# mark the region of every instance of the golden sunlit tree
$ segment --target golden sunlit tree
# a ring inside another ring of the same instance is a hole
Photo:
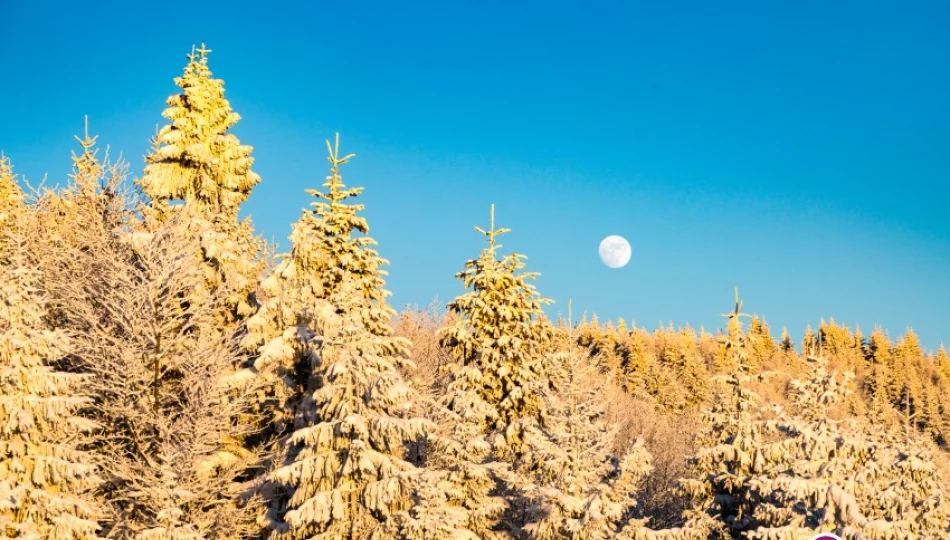
[[[552,335],[553,327],[540,320],[543,305],[551,301],[541,297],[529,280],[536,277],[538,273],[522,272],[525,256],[513,253],[498,259],[496,237],[510,231],[504,228],[494,229],[494,205],[492,205],[489,231],[476,226],[476,231],[488,238],[488,244],[477,259],[466,261],[465,270],[456,274],[468,291],[447,305],[458,317],[454,325],[441,330],[441,341],[454,355],[458,362],[453,373],[450,393],[474,390],[481,399],[495,409],[495,414],[487,428],[506,430],[516,419],[530,417],[543,420],[543,393],[549,385],[540,351]]]
[[[273,273],[261,283],[260,309],[247,321],[247,334],[241,343],[254,357],[253,370],[268,381],[269,393],[261,397],[267,404],[271,432],[277,435],[293,425],[292,419],[310,375],[309,349],[304,345],[311,337],[307,330],[308,314],[317,301],[330,299],[345,282],[357,291],[355,297],[347,299],[363,327],[375,336],[390,337],[393,332],[391,324],[395,312],[385,301],[391,293],[385,289],[386,262],[372,247],[377,244],[370,236],[367,220],[359,214],[365,206],[350,201],[362,193],[363,188],[345,186],[339,169],[355,155],[339,156],[339,135],[333,146],[327,141],[331,169],[323,185],[326,191],[306,190],[316,200],[294,225],[290,236],[291,252],[283,256]],[[408,345],[405,340],[392,340],[393,356],[401,359],[407,357]]]
[[[201,48],[191,52],[182,76],[174,79],[183,92],[169,97],[163,115],[169,122],[160,129],[153,142],[154,149],[146,158],[145,174],[138,183],[152,202],[146,228],[160,227],[169,212],[176,210],[171,204],[179,200],[192,219],[193,232],[201,241],[201,256],[205,263],[206,287],[213,289],[225,281],[233,292],[228,302],[228,310],[222,314],[226,323],[252,314],[254,302],[250,297],[263,269],[262,242],[254,236],[250,218],[238,222],[239,207],[248,197],[252,188],[260,182],[260,176],[251,170],[254,160],[250,155],[252,148],[243,144],[229,130],[241,119],[224,96],[223,81],[212,77],[208,64],[208,49],[202,44]]]
[[[88,434],[96,425],[76,413],[93,401],[82,392],[88,376],[58,371],[53,367],[72,347],[65,332],[47,330],[45,322],[45,300],[41,287],[41,274],[29,257],[24,237],[37,225],[10,211],[8,206],[0,233],[6,250],[0,262],[0,533],[4,538],[89,540],[97,538],[98,520],[104,513],[91,492],[100,483],[92,456],[79,449],[89,443]],[[0,193],[9,202],[12,196]],[[0,183],[0,190],[10,189]]]
[[[375,245],[365,219],[357,215],[364,205],[345,202],[363,190],[344,186],[338,169],[354,155],[339,156],[339,138],[334,146],[327,142],[331,172],[324,184],[328,192],[309,191],[321,200],[294,225],[292,250],[263,285],[265,297],[261,310],[250,320],[246,346],[259,349],[255,368],[273,382],[271,406],[284,412],[270,415],[294,431],[280,440],[281,450],[276,467],[268,474],[262,490],[270,504],[263,522],[273,538],[303,539],[318,538],[476,538],[467,528],[469,512],[451,501],[452,483],[443,475],[424,470],[419,450],[434,428],[430,422],[414,414],[417,392],[403,379],[400,368],[410,368],[408,340],[393,335],[382,266],[386,263],[371,246]]]
[[[748,496],[749,487],[745,482],[762,467],[762,459],[757,448],[764,434],[764,426],[756,420],[756,410],[759,406],[759,396],[749,388],[750,383],[762,380],[763,374],[754,374],[749,364],[752,352],[742,328],[741,316],[749,317],[742,310],[737,290],[734,312],[722,315],[727,319],[727,333],[721,340],[719,358],[724,365],[735,366],[729,371],[713,378],[718,385],[714,392],[712,405],[704,414],[704,427],[698,438],[700,448],[689,461],[691,476],[682,480],[681,491],[696,503],[685,515],[696,523],[705,523],[712,517],[719,522],[720,532],[741,532],[749,529],[753,522],[751,514],[753,505]]]
[[[9,158],[0,153],[0,231],[9,228],[16,219],[16,215],[24,209],[24,195],[17,181]],[[5,255],[6,247],[10,240],[0,237],[0,263]]]
[[[588,538],[704,538],[703,531],[683,529],[654,531],[644,527],[645,520],[633,519],[633,512],[637,506],[637,495],[644,479],[652,470],[652,458],[641,439],[619,442],[620,425],[606,418],[609,396],[609,384],[589,354],[578,346],[572,325],[557,328],[557,343],[567,344],[549,358],[549,372],[554,384],[554,391],[546,394],[548,421],[545,429],[529,429],[526,434],[526,450],[514,464],[515,475],[508,476],[523,495],[519,503],[524,507],[522,531],[525,537],[535,540],[552,540]]]

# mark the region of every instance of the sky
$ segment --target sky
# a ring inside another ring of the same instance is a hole
[[[501,239],[502,251],[523,253],[553,316],[587,313],[652,329],[664,325],[722,328],[737,286],[746,312],[763,315],[776,336],[785,326],[796,341],[823,318],[869,332],[880,325],[895,339],[911,327],[929,351],[950,340],[950,8],[950,2],[698,2],[503,2],[495,0],[440,2],[202,2],[185,4],[0,1],[0,104],[0,148],[29,183],[64,184],[85,116],[112,156],[124,155],[139,176],[163,110],[193,44],[207,43],[213,75],[224,80],[227,99],[242,118],[232,132],[251,147],[261,181],[243,208],[260,233],[286,251],[291,226],[312,199],[303,190],[320,187],[328,171],[325,141],[339,131],[342,151],[357,154],[341,171],[346,184],[364,187],[365,214],[381,255],[390,261],[388,283],[394,307],[446,302],[464,291],[455,274],[486,245],[473,226],[488,227],[490,204],[496,206],[496,225],[513,229]],[[632,261],[622,269],[608,269],[597,257],[602,237],[621,234],[632,244]]]

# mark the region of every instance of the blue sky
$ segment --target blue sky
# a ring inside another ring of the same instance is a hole
[[[212,72],[225,80],[226,95],[243,119],[233,131],[254,148],[255,170],[264,177],[244,208],[263,235],[283,243],[309,199],[303,189],[320,186],[327,171],[324,141],[339,130],[342,150],[358,155],[343,171],[346,183],[365,186],[366,214],[382,255],[391,261],[389,284],[396,307],[449,299],[463,291],[454,274],[485,245],[472,226],[487,226],[490,203],[496,204],[497,224],[514,230],[503,238],[504,249],[526,253],[541,293],[555,301],[549,313],[586,312],[655,328],[659,322],[718,328],[738,285],[746,311],[764,315],[776,334],[785,325],[798,342],[806,325],[827,317],[869,333],[878,324],[896,337],[912,326],[927,349],[950,340],[950,59],[950,4],[943,2],[534,2],[368,2],[258,3],[205,1],[186,5],[127,2],[48,4],[11,0],[0,3],[0,48],[5,82],[0,86],[0,146],[28,181],[64,182],[85,114],[93,131],[141,175],[144,154],[193,43],[208,42]],[[633,261],[624,269],[610,270],[597,260],[598,241],[610,234],[624,235],[633,246]]]

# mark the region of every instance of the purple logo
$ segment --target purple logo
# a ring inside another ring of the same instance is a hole
[[[843,540],[835,534],[830,533],[822,533],[813,537],[811,540]]]

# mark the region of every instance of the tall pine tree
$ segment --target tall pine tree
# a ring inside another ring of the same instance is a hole
[[[201,48],[191,52],[182,76],[174,79],[183,92],[169,97],[163,115],[170,123],[161,128],[153,142],[154,151],[146,157],[145,173],[138,183],[151,200],[149,229],[159,228],[170,212],[177,210],[171,204],[179,200],[193,220],[191,226],[194,234],[201,239],[201,256],[205,263],[206,288],[214,289],[224,282],[233,292],[222,315],[224,322],[233,322],[253,313],[254,302],[251,296],[263,269],[262,242],[254,236],[250,218],[238,222],[239,207],[248,197],[252,188],[260,182],[260,176],[251,170],[254,160],[250,155],[252,147],[241,144],[236,136],[228,131],[241,119],[224,96],[223,81],[212,77],[208,64],[208,50],[203,43]]]
[[[503,429],[510,427],[516,419],[532,417],[543,421],[544,411],[542,395],[549,385],[541,354],[554,329],[542,319],[542,306],[550,301],[541,297],[529,280],[536,277],[538,273],[522,272],[525,256],[513,253],[498,259],[496,237],[510,231],[504,228],[494,229],[494,206],[492,204],[490,230],[475,229],[487,238],[488,244],[477,259],[469,260],[457,276],[469,291],[450,302],[448,308],[459,316],[454,325],[441,330],[441,343],[455,355],[460,364],[452,376],[451,390],[456,393],[472,390],[496,411],[488,428]]]
[[[362,206],[343,203],[362,189],[344,187],[338,168],[354,156],[339,156],[339,139],[330,150],[331,173],[325,184],[329,192],[310,191],[321,200],[294,225],[293,250],[263,287],[267,297],[260,312],[251,319],[247,345],[261,344],[255,368],[284,383],[273,388],[274,404],[286,412],[276,416],[294,431],[283,440],[279,464],[267,477],[264,488],[270,506],[263,522],[274,539],[347,538],[474,538],[467,530],[467,511],[449,508],[450,482],[440,481],[438,475],[426,475],[415,452],[433,429],[430,422],[413,414],[416,392],[404,381],[398,368],[409,365],[409,341],[394,336],[381,267],[386,262],[373,250],[366,220],[356,215]],[[295,422],[288,422],[293,409]]]

